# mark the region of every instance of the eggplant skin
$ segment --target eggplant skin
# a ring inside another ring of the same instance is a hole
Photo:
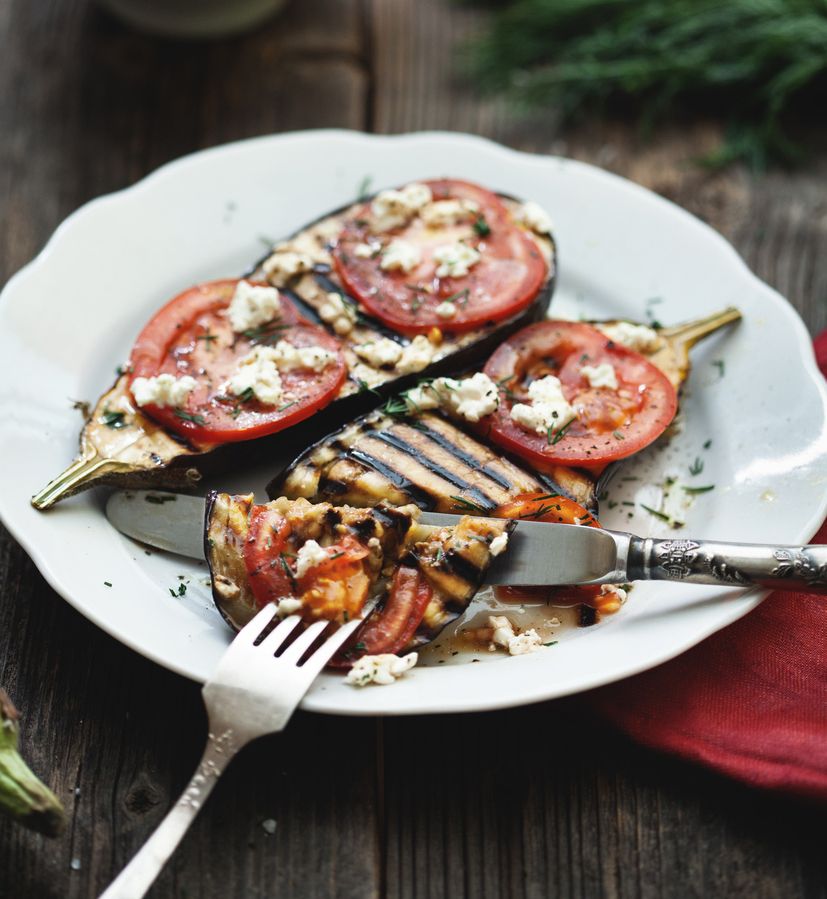
[[[389,415],[379,410],[358,419],[312,445],[267,485],[268,495],[369,506],[378,502],[413,503],[428,511],[487,514],[518,495],[533,492],[555,492],[569,497],[593,512],[596,506],[595,479],[587,473],[560,466],[552,476],[533,472],[482,441],[441,415],[429,412],[414,416]]]

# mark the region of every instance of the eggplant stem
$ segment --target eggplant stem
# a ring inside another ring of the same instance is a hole
[[[687,322],[658,330],[658,334],[665,339],[683,344],[688,350],[700,340],[715,331],[742,318],[740,311],[734,307],[728,307],[722,310],[700,319]]]
[[[128,466],[124,463],[101,457],[96,452],[91,455],[82,457],[70,465],[59,475],[32,497],[31,502],[32,506],[41,511],[48,509],[61,499],[76,491],[77,487],[93,479],[97,473],[102,473],[102,468],[109,471]]]

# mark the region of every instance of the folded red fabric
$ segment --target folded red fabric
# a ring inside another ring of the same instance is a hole
[[[651,671],[589,693],[589,705],[639,743],[707,765],[752,785],[827,800],[827,597],[776,591],[750,614],[675,659]],[[827,331],[815,340],[816,357],[827,378]],[[827,521],[811,542],[827,544]]]

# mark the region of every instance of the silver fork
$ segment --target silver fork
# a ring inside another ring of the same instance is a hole
[[[326,620],[313,623],[276,657],[302,619],[295,615],[285,618],[257,646],[256,641],[272,621],[276,610],[272,603],[259,612],[238,634],[220,660],[215,674],[204,686],[202,693],[208,714],[209,730],[207,743],[199,766],[179,799],[137,854],[99,899],[139,899],[145,895],[207,799],[222,772],[236,753],[254,739],[284,729],[299,702],[321,670],[363,620],[357,619],[342,626],[306,658],[307,653],[329,624]]]

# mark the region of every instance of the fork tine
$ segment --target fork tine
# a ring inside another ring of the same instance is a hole
[[[315,650],[302,666],[300,670],[314,676],[319,673],[336,652],[347,640],[360,625],[364,623],[364,619],[356,619],[342,626],[320,646]]]
[[[330,620],[322,620],[314,623],[307,627],[304,632],[291,643],[279,657],[283,661],[290,663],[298,664],[302,656],[311,646],[330,624]]]
[[[252,645],[260,635],[267,625],[269,625],[276,613],[277,608],[274,603],[268,603],[265,607],[260,610],[238,633],[233,641],[235,645]]]
[[[298,615],[291,615],[281,621],[271,633],[259,644],[258,649],[263,649],[274,654],[295,629],[300,624],[302,620]]]

